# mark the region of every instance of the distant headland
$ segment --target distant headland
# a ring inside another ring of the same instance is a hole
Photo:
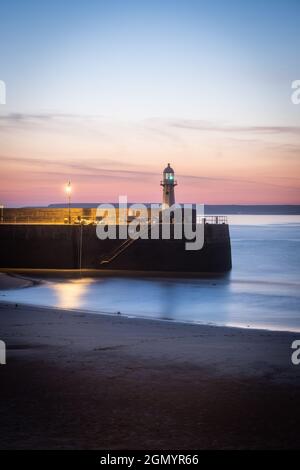
[[[205,214],[224,214],[257,215],[300,215],[300,205],[205,205]],[[81,207],[82,208],[95,208],[101,203],[83,203],[79,202],[77,203],[72,203],[71,206],[73,208]],[[52,208],[65,208],[68,206],[64,203],[59,204],[51,204],[47,207]],[[151,204],[145,203],[146,206],[150,206]],[[115,203],[111,203],[109,204],[115,205]]]

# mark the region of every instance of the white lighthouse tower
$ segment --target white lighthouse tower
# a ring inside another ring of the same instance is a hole
[[[162,209],[164,209],[168,208],[174,204],[175,204],[175,193],[174,189],[177,184],[175,180],[174,170],[170,167],[170,163],[168,163],[168,166],[164,169],[163,174],[163,179],[160,184],[163,188],[163,200]]]

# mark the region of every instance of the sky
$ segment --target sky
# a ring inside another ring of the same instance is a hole
[[[162,198],[160,180],[163,169],[169,161],[177,174],[176,201],[217,204],[300,204],[300,106],[291,103],[292,82],[300,78],[300,0],[239,1],[235,0],[153,0],[149,1],[119,0],[44,0],[0,0],[0,79],[6,83],[6,104],[0,104],[0,204],[7,206],[46,205],[65,201],[64,187],[67,181],[72,180],[72,202],[115,202],[121,194],[136,202],[159,202]]]

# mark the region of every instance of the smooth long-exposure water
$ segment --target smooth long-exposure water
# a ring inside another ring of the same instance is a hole
[[[56,307],[87,310],[95,312],[120,313],[125,315],[222,325],[300,331],[300,216],[229,216],[232,247],[233,268],[230,274],[220,278],[195,279],[106,276],[93,278],[49,279],[34,287],[0,292],[0,299],[14,302]]]

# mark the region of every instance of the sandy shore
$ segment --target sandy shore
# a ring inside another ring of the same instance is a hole
[[[0,291],[3,290],[13,289],[24,288],[32,286],[36,281],[34,281],[16,274],[9,274],[1,273],[0,271]]]
[[[75,312],[7,304],[2,302],[0,306],[0,338],[7,344],[7,364],[0,366],[1,383],[0,394],[0,448],[4,448],[173,449],[222,448],[300,448],[300,368],[291,364],[291,342],[297,338],[297,334],[182,324]]]

